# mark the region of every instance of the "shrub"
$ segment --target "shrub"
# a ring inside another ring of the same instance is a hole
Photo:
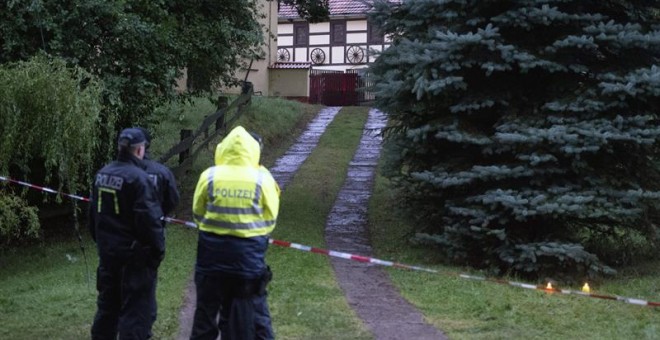
[[[0,196],[0,245],[6,246],[15,242],[19,242],[31,239],[35,239],[39,237],[40,226],[37,214],[37,208],[28,206],[26,201],[22,198],[13,194],[6,194],[4,191],[2,196]]]

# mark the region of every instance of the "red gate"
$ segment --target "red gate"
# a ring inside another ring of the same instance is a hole
[[[354,73],[344,73],[340,71],[329,71],[313,70],[310,76],[310,88],[309,103],[320,103],[329,106],[345,106],[358,105],[358,94],[357,90],[358,80],[358,75]]]

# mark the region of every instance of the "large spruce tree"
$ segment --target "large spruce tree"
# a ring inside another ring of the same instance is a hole
[[[423,222],[418,236],[437,245],[452,259],[499,270],[550,275],[613,272],[610,266],[640,255],[657,253],[660,192],[660,173],[657,161],[660,103],[660,18],[658,1],[590,0],[408,0],[394,7],[378,1],[371,19],[393,38],[393,45],[382,54],[371,68],[375,78],[378,106],[388,113],[392,124],[386,135],[390,148],[389,161],[390,175],[401,185],[412,212]]]

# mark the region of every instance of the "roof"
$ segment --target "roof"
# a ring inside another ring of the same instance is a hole
[[[311,62],[276,62],[270,66],[269,65],[269,69],[307,69],[311,68]]]
[[[328,0],[329,6],[330,17],[337,16],[355,16],[364,15],[372,7],[362,0]],[[279,9],[278,16],[281,19],[296,19],[300,18],[295,8],[295,7],[289,5],[281,4]],[[398,3],[402,0],[390,0],[390,2]]]

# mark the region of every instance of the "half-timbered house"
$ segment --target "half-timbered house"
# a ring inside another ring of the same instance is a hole
[[[364,68],[376,58],[371,51],[380,51],[388,47],[390,42],[376,27],[368,21],[367,14],[370,9],[370,5],[360,0],[329,0],[330,21],[315,23],[309,23],[300,18],[295,8],[281,4],[278,13],[277,56],[277,62],[311,62],[313,70],[337,70],[341,71]],[[393,0],[394,3],[401,0]]]

